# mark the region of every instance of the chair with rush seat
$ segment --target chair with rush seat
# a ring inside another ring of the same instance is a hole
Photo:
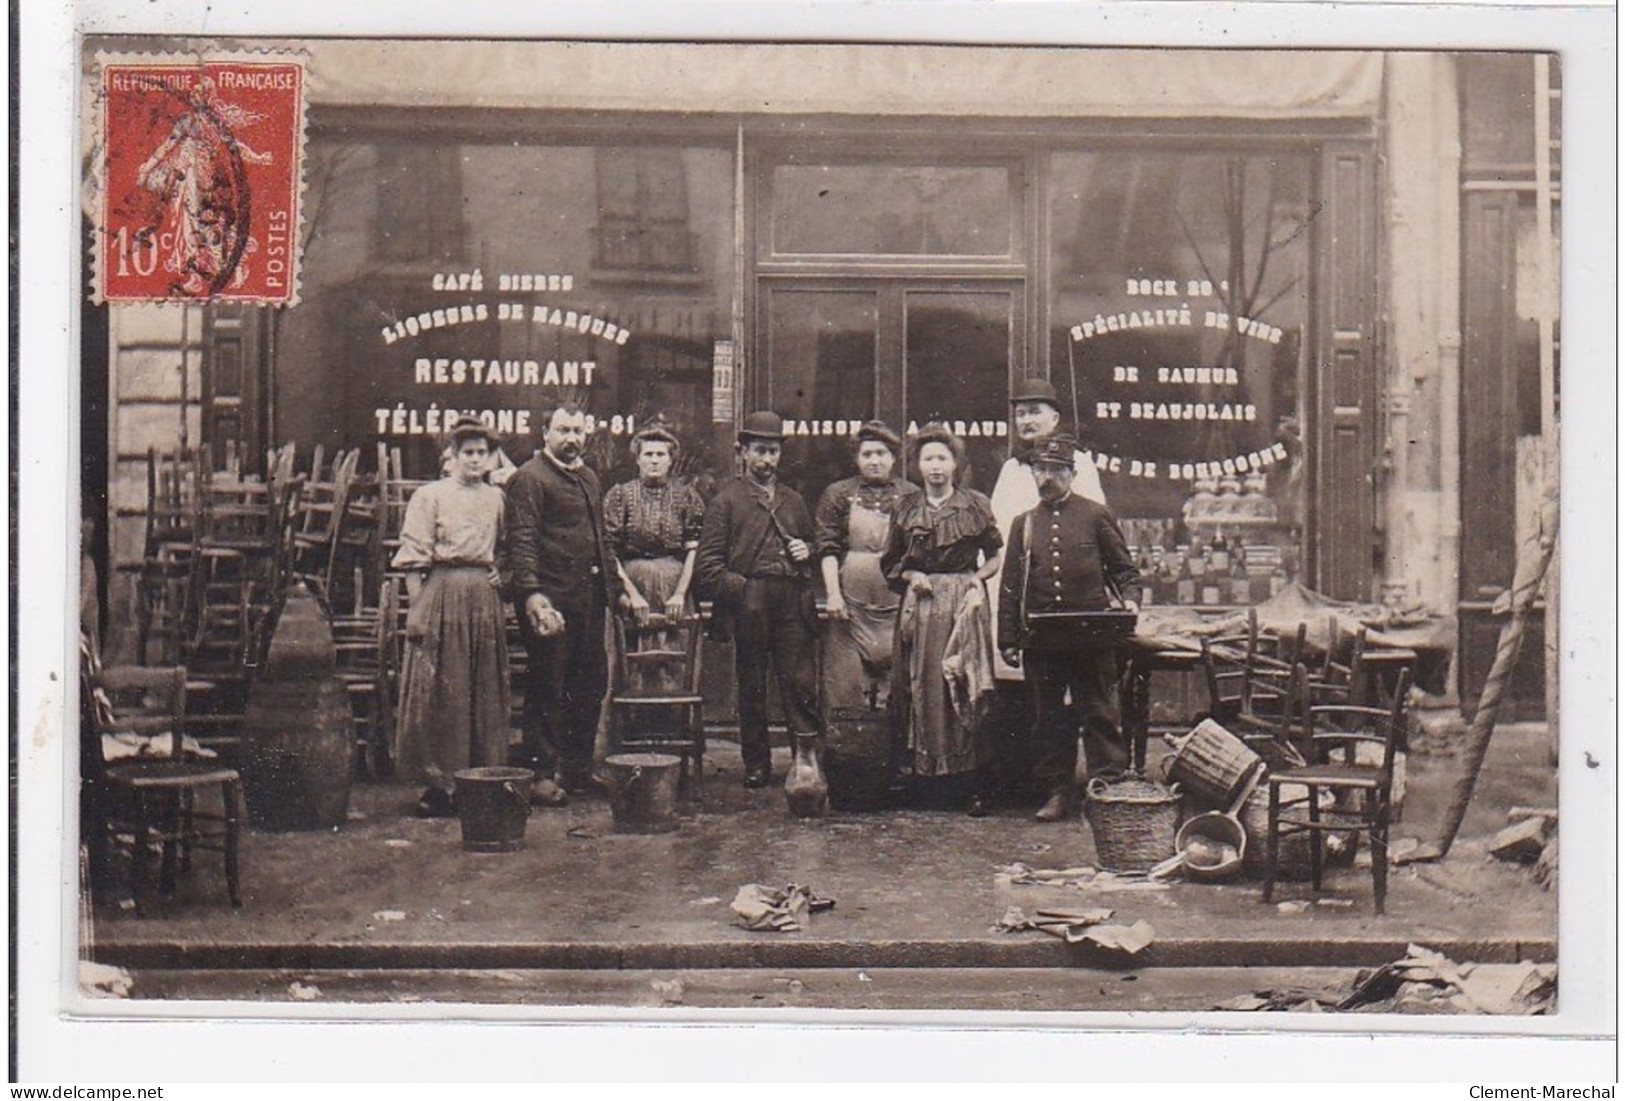
[[[1270,902],[1277,875],[1281,838],[1299,833],[1309,833],[1312,889],[1321,890],[1322,842],[1328,831],[1364,833],[1370,840],[1375,913],[1384,913],[1388,864],[1388,834],[1392,811],[1395,756],[1403,744],[1410,671],[1402,668],[1393,702],[1387,709],[1347,704],[1312,705],[1299,709],[1299,720],[1303,725],[1301,742],[1314,747],[1314,758],[1301,767],[1272,770],[1267,779],[1269,798],[1266,876],[1262,898]],[[1304,797],[1283,798],[1283,791],[1290,785],[1306,790]],[[1336,796],[1333,807],[1321,807],[1322,791]],[[1297,665],[1294,679],[1301,687],[1307,671]],[[1364,761],[1358,750],[1368,746]]]
[[[241,906],[238,850],[243,808],[239,772],[216,762],[185,756],[186,667],[155,668],[132,666],[103,668],[83,647],[81,686],[92,702],[86,711],[92,725],[81,736],[95,741],[81,756],[85,782],[93,787],[97,826],[104,834],[92,844],[130,838],[132,862],[131,894],[139,907],[154,848],[161,852],[159,879],[164,894],[174,894],[177,872],[189,871],[194,849],[210,849],[223,853],[227,894],[233,906]],[[122,745],[119,735],[145,736],[156,754],[107,759],[107,741]],[[220,791],[220,812],[201,810],[197,796],[212,789]]]

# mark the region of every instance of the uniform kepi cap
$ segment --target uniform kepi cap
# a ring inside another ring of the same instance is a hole
[[[756,411],[746,415],[736,436],[740,442],[752,439],[782,441],[784,437],[782,417],[770,411]]]
[[[1030,461],[1035,465],[1040,464],[1063,466],[1073,468],[1075,464],[1075,441],[1064,435],[1058,435],[1050,438],[1033,450]]]
[[[1010,396],[1010,404],[1039,401],[1047,403],[1059,411],[1060,403],[1055,387],[1048,380],[1036,378],[1026,378],[1017,383]]]

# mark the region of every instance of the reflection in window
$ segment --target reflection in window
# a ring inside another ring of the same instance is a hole
[[[774,289],[768,301],[770,391],[767,408],[795,420],[864,421],[876,415],[876,341],[878,314],[874,292]],[[785,446],[783,468],[786,481],[812,499],[828,484],[854,473],[848,436],[820,435],[807,439],[790,439]]]
[[[1059,154],[1051,160],[1051,377],[1063,396],[1063,421],[1074,423],[1086,446],[1122,461],[1122,468],[1102,475],[1113,510],[1162,542],[1211,540],[1220,532],[1297,554],[1305,500],[1305,410],[1300,382],[1309,316],[1309,231],[1318,209],[1310,190],[1310,166],[1307,157],[1112,152]],[[1242,457],[1271,453],[1277,458],[1260,471]],[[1197,462],[1221,466],[1197,478]]]
[[[594,229],[595,245],[594,268],[612,271],[688,273],[696,272],[696,236],[690,229],[687,178],[681,148],[601,148],[596,151],[598,222]]]
[[[906,422],[922,424],[929,420],[942,420],[961,433],[967,446],[968,471],[962,472],[964,485],[990,493],[1006,451],[1006,440],[989,429],[1007,420],[1011,326],[1011,296],[1004,292],[909,292],[906,296]],[[918,471],[909,471],[910,480],[919,481]]]
[[[464,233],[461,168],[458,148],[387,145],[377,146],[376,180],[377,210],[372,241],[374,257],[383,261],[441,263],[460,263],[464,254]]]
[[[773,252],[783,254],[841,254],[1004,256],[1012,254],[1012,204],[1010,170],[995,166],[956,167],[879,165],[778,165],[773,172]]]

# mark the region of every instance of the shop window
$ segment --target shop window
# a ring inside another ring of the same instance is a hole
[[[1209,602],[1230,604],[1258,598],[1301,571],[1307,488],[1305,354],[1310,313],[1310,230],[1317,213],[1308,158],[1297,155],[1115,152],[1054,154],[1049,168],[1050,375],[1063,399],[1063,421],[1097,457],[1108,498],[1146,566],[1161,556],[1169,571],[1212,569],[1215,556],[1227,579],[1206,589]],[[1202,585],[1184,589],[1200,603]]]
[[[779,164],[772,169],[772,253],[780,255],[918,255],[978,257],[1008,257],[1014,254],[1016,240],[1011,168],[997,165],[962,166],[876,164]]]
[[[376,153],[377,210],[373,227],[372,246],[375,259],[390,262],[460,263],[464,255],[464,229],[460,163],[456,147],[380,145]]]
[[[326,306],[317,312],[293,311],[279,321],[275,375],[292,399],[278,414],[280,424],[332,446],[400,446],[409,475],[422,478],[438,464],[439,438],[450,416],[469,412],[491,421],[517,460],[540,445],[537,409],[560,397],[583,401],[596,429],[588,454],[603,473],[624,476],[629,435],[655,415],[677,424],[686,463],[724,465],[732,424],[713,421],[716,348],[733,337],[734,154],[731,146],[635,146],[620,132],[610,144],[519,144],[479,140],[419,147],[393,141],[358,146],[344,187],[328,189],[319,246],[309,249],[303,280],[307,299]]]
[[[594,229],[594,267],[602,273],[658,273],[689,274],[697,272],[696,234],[690,229],[687,178],[681,149],[657,148],[649,149],[600,149],[595,152],[599,219]]]

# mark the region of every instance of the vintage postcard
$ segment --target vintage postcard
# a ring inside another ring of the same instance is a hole
[[[73,913],[56,993],[74,1028],[128,1016],[687,1023],[724,1020],[1097,1030],[1198,1019],[1216,1029],[1290,1035],[1310,1013],[1355,1033],[1495,1034],[1508,1044],[1583,1032],[1612,995],[1570,965],[1602,950],[1581,913],[1613,895],[1599,840],[1614,740],[1573,662],[1600,626],[1557,535],[1572,521],[1562,443],[1589,432],[1591,326],[1571,323],[1570,260],[1599,252],[1569,231],[1597,166],[1572,154],[1574,87],[1596,91],[1592,62],[1559,34],[1318,42],[1023,43],[609,34],[292,33],[281,27],[143,32],[90,19],[73,44],[78,223],[56,245],[81,244],[69,378],[79,473],[78,672],[59,695],[65,902]]]

